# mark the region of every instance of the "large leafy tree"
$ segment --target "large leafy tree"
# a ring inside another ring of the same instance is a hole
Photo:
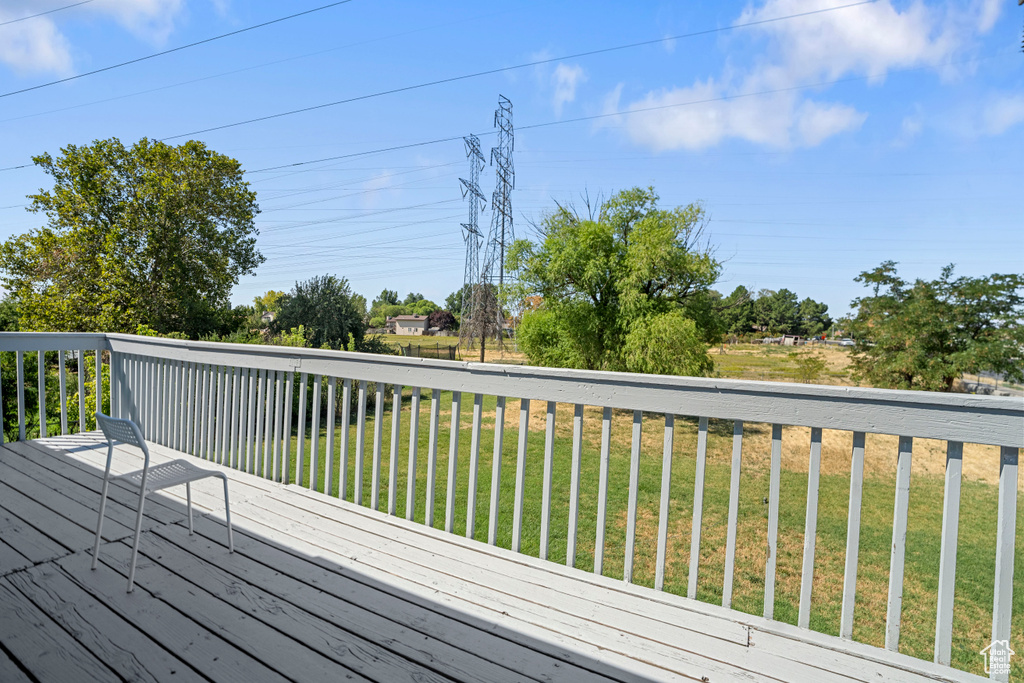
[[[29,210],[46,216],[47,225],[8,240],[0,249],[0,281],[19,302],[22,328],[40,330],[133,332],[142,324],[163,333],[180,332],[196,337],[222,327],[223,317],[230,312],[229,293],[240,276],[252,273],[264,259],[256,248],[256,196],[244,180],[240,163],[193,140],[177,146],[144,139],[127,149],[116,137],[83,146],[68,145],[56,159],[47,153],[32,159],[53,181],[53,187],[30,196]]]
[[[1011,381],[1024,382],[1024,276],[995,274],[987,277],[954,277],[954,266],[946,266],[937,280],[907,282],[898,276],[895,262],[887,261],[873,270],[863,272],[855,279],[871,289],[871,296],[857,298],[852,305],[858,309],[849,329],[858,340],[854,362],[859,377],[878,387],[951,391],[956,379],[964,373],[991,371],[1002,373]]]
[[[712,368],[704,336],[690,307],[707,308],[709,288],[717,278],[721,267],[703,241],[704,211],[696,204],[668,210],[659,209],[654,189],[635,188],[620,192],[583,217],[572,206],[561,206],[540,223],[538,242],[518,241],[510,251],[509,268],[519,271],[520,296],[538,295],[543,299],[539,309],[525,313],[517,333],[519,345],[533,363],[553,366],[688,375],[706,375]]]
[[[341,351],[350,348],[360,349],[363,343],[365,331],[364,313],[352,292],[347,280],[330,275],[316,276],[304,282],[297,282],[291,292],[282,299],[280,311],[273,325],[274,331],[285,332],[303,325],[308,344],[314,348],[330,348]]]

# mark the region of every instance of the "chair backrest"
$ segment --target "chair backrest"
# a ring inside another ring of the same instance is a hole
[[[138,426],[132,420],[113,418],[97,411],[96,416],[97,422],[108,441],[112,442],[116,441],[138,447],[148,456],[148,449]]]

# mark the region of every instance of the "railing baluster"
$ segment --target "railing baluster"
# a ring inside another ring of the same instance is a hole
[[[376,386],[377,390],[375,396],[375,412],[374,437],[371,482],[371,508],[379,511],[379,503],[383,423],[384,395],[384,384],[377,382]]]
[[[258,369],[248,368],[245,371],[246,401],[244,410],[245,420],[245,440],[244,451],[245,471],[251,473],[259,473],[258,467],[257,452],[255,448],[256,435],[255,430],[256,413],[258,404],[256,400],[256,385],[258,381],[259,373]],[[265,464],[262,477],[266,478],[267,472]]]
[[[659,527],[656,566],[655,590],[663,590],[667,552],[668,522],[669,513],[673,450],[674,442],[674,415],[666,413],[663,452],[663,460],[659,517]]]
[[[482,415],[482,406],[483,394],[474,394],[473,417],[471,439],[470,460],[467,497],[467,509],[466,538],[473,538],[475,533],[475,518],[477,502],[479,455]]]
[[[80,348],[77,352],[77,375],[78,395],[79,409],[78,413],[79,419],[78,429],[79,433],[85,432],[85,375],[86,371],[85,360],[85,355],[86,351]],[[4,437],[0,432],[0,440]]]
[[[770,475],[768,523],[767,534],[767,549],[765,579],[764,610],[763,614],[766,619],[774,619],[774,603],[776,576],[777,552],[777,540],[780,486],[782,431],[782,425],[772,424],[771,464]]]
[[[186,386],[185,417],[184,422],[183,445],[183,450],[188,453],[195,455],[193,434],[195,427],[195,398],[196,392],[195,363],[187,362],[184,369]]]
[[[37,352],[38,392],[38,406],[40,429],[40,438],[46,438],[48,434],[46,419],[46,411],[45,398],[46,394],[45,381],[45,351],[41,350]]]
[[[256,381],[256,395],[255,434],[254,455],[253,453],[254,468],[257,472],[262,470],[263,478],[267,478],[268,464],[265,454],[263,437],[264,433],[263,424],[266,416],[265,405],[265,392],[269,390],[268,373],[267,369],[260,369]]]
[[[436,482],[436,473],[438,441],[440,398],[441,390],[434,388],[431,393],[430,421],[428,439],[428,460],[425,507],[425,524],[429,527],[434,527],[434,513]]]
[[[284,421],[283,434],[283,448],[281,478],[280,482],[286,484],[289,482],[290,472],[291,432],[291,427],[293,408],[294,372],[287,372],[285,378],[285,390],[283,412]]]
[[[232,400],[231,409],[231,436],[229,450],[231,459],[229,466],[234,468],[241,469],[242,467],[239,449],[239,424],[241,409],[240,405],[242,400],[241,391],[241,368],[236,366],[233,370],[233,388],[231,396]]]
[[[807,502],[805,522],[804,549],[801,582],[801,586],[798,625],[804,628],[809,628],[815,558],[816,536],[819,490],[822,434],[822,428],[812,428],[809,461]]]
[[[687,596],[692,599],[696,599],[700,556],[704,486],[708,430],[708,417],[700,417],[698,423],[698,435],[693,504],[693,516],[691,536]]]
[[[496,545],[499,511],[501,480],[501,467],[502,463],[506,397],[498,396],[496,404],[494,440],[493,447],[491,489],[489,516],[488,543],[492,545]]]
[[[611,407],[603,408],[599,476],[598,507],[596,525],[594,574],[603,574],[603,561],[606,525],[609,469],[610,457],[610,438],[612,411]]]
[[[302,372],[300,378],[299,402],[297,432],[296,455],[296,468],[295,483],[299,486],[303,485],[305,445],[305,434],[307,410],[308,388],[308,373]]]
[[[743,430],[743,421],[735,420],[733,428],[733,445],[731,469],[729,508],[727,527],[727,539],[724,572],[722,605],[727,608],[731,608],[734,573],[739,501]]]
[[[951,659],[951,647],[955,581],[961,489],[963,443],[951,441],[947,443],[943,518],[942,523],[934,657],[935,663],[949,666]]]
[[[344,379],[343,383],[340,455],[339,469],[340,469],[339,488],[338,497],[343,500],[347,498],[348,468],[351,393],[351,379]]]
[[[239,404],[237,438],[234,442],[234,450],[236,461],[236,467],[243,472],[249,472],[249,403],[253,402],[249,399],[249,369],[239,367]]]
[[[283,396],[283,372],[268,369],[262,381],[258,370],[253,369],[253,373],[256,377],[255,391],[258,399],[255,406],[256,420],[262,414],[262,441],[258,450],[256,446],[257,436],[255,424],[253,439],[253,472],[266,479],[277,481],[280,469],[281,440],[282,436],[279,423],[283,423],[282,411],[284,403]],[[264,394],[261,401],[259,395],[259,386],[264,384]]]
[[[207,380],[208,384],[207,389],[207,412],[208,416],[207,435],[207,449],[206,458],[213,463],[216,459],[216,448],[215,450],[216,438],[217,402],[219,378],[219,368],[212,364],[207,367]]]
[[[419,417],[421,387],[412,387],[411,405],[408,467],[407,482],[406,509],[405,516],[407,520],[414,520],[416,490]]]
[[[642,422],[642,411],[634,410],[633,417],[630,469],[630,476],[628,492],[628,503],[626,537],[623,580],[628,583],[632,583],[635,547],[637,511]]]
[[[353,501],[358,505],[362,505],[362,496],[364,472],[365,434],[367,391],[367,382],[361,379],[358,386],[357,429],[356,448],[353,483]]]
[[[26,439],[25,391],[24,376],[24,352],[19,349],[16,353],[17,395],[17,401],[19,433],[19,441],[25,441]]]
[[[330,495],[333,483],[334,469],[334,461],[336,394],[336,377],[330,377],[327,388],[327,424],[326,441],[324,486],[323,491],[325,494]]]
[[[392,417],[389,463],[388,494],[388,515],[395,515],[397,506],[397,488],[399,449],[399,441],[401,417],[403,387],[399,385],[393,385]]]
[[[63,350],[58,350],[58,364],[60,404],[61,436],[68,434],[67,403],[66,368],[65,369],[66,357],[66,352]]]
[[[194,440],[195,455],[201,458],[205,458],[205,437],[207,429],[206,409],[207,401],[207,369],[205,364],[198,364],[196,371],[197,386],[196,393],[196,428],[193,436]]]
[[[454,533],[454,512],[457,469],[461,415],[461,391],[452,391],[452,403],[447,484],[446,493],[446,507],[445,530],[450,533]]]
[[[156,362],[156,384],[158,396],[158,400],[155,427],[156,441],[162,445],[166,445],[166,422],[167,402],[166,397],[167,391],[166,362],[158,359]],[[224,429],[227,430],[227,424]]]
[[[314,378],[314,383],[312,401],[312,416],[310,428],[311,447],[310,450],[310,465],[309,490],[317,490],[319,469],[320,411],[321,405],[322,383],[322,375],[318,374]]]
[[[996,554],[994,588],[994,603],[991,642],[1003,641],[1009,643],[1011,638],[1011,622],[1013,602],[1013,581],[1017,508],[1018,461],[1019,449],[1012,447],[1001,447],[1000,454],[999,492],[996,531]],[[1008,680],[1008,672],[994,674],[993,678],[1004,681]]]
[[[275,371],[267,375],[267,389],[269,393],[272,383],[274,387],[273,396],[273,404],[271,404],[269,395],[267,404],[273,406],[272,416],[273,420],[273,443],[272,447],[263,446],[264,459],[269,455],[272,461],[271,474],[272,481],[283,481],[284,467],[282,461],[284,450],[282,440],[289,440],[288,432],[282,433],[285,420],[286,408],[290,413],[290,402],[286,406],[283,391],[286,380],[285,373],[281,371]],[[257,410],[262,412],[262,406],[258,406]],[[271,417],[271,412],[267,412],[267,418]],[[270,430],[269,423],[264,429]]]
[[[571,456],[569,517],[568,521],[566,565],[574,568],[576,561],[576,555],[579,501],[580,473],[582,465],[582,427],[584,406],[577,403],[574,407],[573,428],[573,436]]]
[[[218,429],[219,440],[218,445],[218,464],[230,466],[229,454],[230,432],[230,414],[232,383],[231,367],[223,366],[221,372],[223,381],[220,405],[220,425]]]
[[[176,397],[176,405],[187,406],[187,395],[191,388],[188,382],[188,364],[183,361],[176,361],[177,373],[180,390],[180,395]],[[188,417],[186,412],[184,415],[176,411],[176,420],[177,424],[176,439],[176,448],[183,451],[187,451],[187,442],[186,433]]]
[[[897,464],[892,545],[886,623],[885,648],[892,651],[898,651],[904,578],[905,543],[907,530],[913,437],[901,437],[899,439],[899,452]]]
[[[556,401],[548,401],[546,411],[545,440],[541,518],[540,541],[540,559],[547,560],[549,548],[550,517],[551,509],[554,435],[556,414]]]
[[[523,500],[525,489],[525,477],[526,457],[529,426],[530,399],[521,399],[517,457],[513,521],[513,535],[511,549],[515,552],[520,552],[521,543],[522,521],[523,511]]]
[[[865,443],[865,432],[854,432],[852,444],[850,490],[848,516],[847,543],[845,561],[843,594],[839,634],[841,638],[852,639],[859,552],[859,543]]]
[[[95,375],[94,379],[95,385],[94,408],[94,412],[103,412],[103,406],[102,361],[102,351],[98,349],[95,352],[95,364],[94,371]]]

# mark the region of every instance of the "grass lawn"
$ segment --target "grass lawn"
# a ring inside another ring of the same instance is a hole
[[[992,467],[991,448],[974,454],[965,448],[954,622],[953,666],[982,675],[981,651],[991,636],[997,493],[992,472],[973,479],[967,466],[972,459]],[[933,651],[943,490],[941,448],[916,441],[910,504],[900,651],[930,661]],[[854,633],[855,640],[879,646],[883,645],[894,492],[895,439],[868,436]],[[827,431],[823,452],[811,629],[837,635],[840,617],[849,487],[849,434]],[[733,608],[753,614],[762,613],[767,519],[769,425],[745,425]],[[795,624],[798,611],[806,494],[807,429],[785,428],[780,504],[775,619]],[[732,422],[711,421],[707,463],[698,600],[721,603],[730,469]],[[676,419],[665,590],[685,595],[688,577],[696,443],[696,419]],[[650,586],[654,584],[664,417],[644,415],[634,583]],[[603,574],[620,579],[623,575],[632,411],[614,412]],[[588,408],[584,417],[579,521],[575,567],[593,571],[599,474],[600,411]],[[564,563],[567,554],[573,406],[557,405],[549,559]],[[545,404],[535,401],[531,407],[521,551],[539,557]],[[514,486],[520,403],[507,401],[500,487],[498,546],[511,546]],[[388,482],[392,403],[387,400],[383,428],[380,509],[386,510],[390,485],[396,486],[397,515],[405,516],[411,397],[407,388],[403,397],[397,482]],[[491,488],[495,398],[485,396],[480,450],[475,539],[486,542]],[[472,396],[463,396],[455,499],[454,532],[466,534]],[[450,426],[451,393],[442,393],[433,526],[444,529]],[[424,389],[420,414],[414,519],[423,523],[425,512],[430,392]],[[353,500],[353,481],[363,486],[363,502],[369,506],[373,451],[373,424],[367,424],[366,467],[360,478],[354,474],[355,426],[351,426],[346,499]],[[1016,563],[1013,634],[1024,631],[1024,562]],[[1024,551],[1024,498],[1018,508],[1017,553]],[[321,429],[319,479],[323,487],[325,432]],[[340,454],[336,452],[331,495],[337,495]],[[1024,675],[1023,656],[1013,661],[1013,677]],[[310,448],[307,440],[303,483],[308,485]],[[295,471],[293,438],[291,471]],[[1013,642],[1019,652],[1024,642]]]

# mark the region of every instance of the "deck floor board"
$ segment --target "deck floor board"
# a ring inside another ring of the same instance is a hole
[[[194,483],[195,534],[187,533],[184,487],[154,493],[148,499],[134,593],[125,593],[135,501],[132,490],[115,483],[97,571],[90,570],[92,543],[107,448],[95,432],[0,446],[0,681],[112,680],[237,682],[346,680],[361,681],[621,681],[979,681],[983,679],[921,661],[516,554],[298,488],[229,469],[236,552],[227,553],[222,483],[214,478]],[[129,449],[116,447],[111,467],[115,474],[139,468],[142,459]],[[151,447],[154,464],[186,455],[158,446]]]

